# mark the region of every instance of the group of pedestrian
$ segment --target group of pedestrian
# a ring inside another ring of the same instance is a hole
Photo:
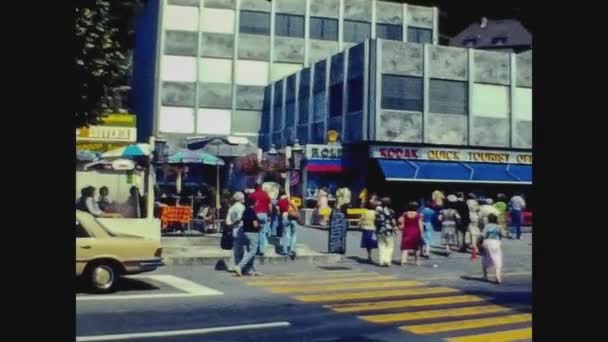
[[[76,201],[76,209],[87,212],[96,217],[107,218],[119,218],[123,217],[134,218],[138,218],[145,217],[145,201],[140,194],[137,186],[130,187],[130,197],[123,203],[118,203],[110,199],[110,192],[108,186],[102,186],[99,190],[99,198],[96,198],[97,190],[94,186],[86,186],[81,189],[81,195]]]
[[[280,237],[280,250],[279,254],[288,255],[293,259],[296,255],[297,221],[299,214],[297,208],[283,191],[279,192],[278,200],[273,201],[258,183],[253,191],[237,192],[233,195],[233,203],[227,212],[226,223],[227,229],[231,229],[233,239],[230,270],[234,272],[239,276],[245,275],[260,276],[255,267],[255,257],[259,255],[263,257],[267,249],[271,236]],[[281,229],[273,226],[275,222]]]
[[[440,191],[434,191],[431,196],[431,201],[410,202],[398,218],[391,206],[391,199],[372,194],[361,219],[362,236],[361,247],[367,250],[367,261],[373,263],[372,250],[378,248],[378,265],[384,267],[390,266],[394,247],[394,240],[400,231],[401,266],[406,266],[409,255],[413,253],[415,265],[420,265],[420,257],[430,258],[430,251],[433,241],[433,230],[441,230],[441,245],[445,248],[446,256],[450,255],[453,249],[457,249],[461,252],[471,251],[471,259],[475,260],[481,255],[484,278],[487,278],[488,269],[494,266],[498,283],[502,282],[502,252],[500,239],[510,235],[507,230],[508,216],[514,231],[513,238],[521,240],[521,213],[525,206],[525,201],[521,195],[513,196],[507,204],[505,194],[498,194],[496,204],[492,198],[480,198],[472,193],[465,197],[464,193],[450,194],[446,196]]]

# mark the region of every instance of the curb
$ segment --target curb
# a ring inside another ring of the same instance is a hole
[[[260,264],[277,264],[301,261],[305,261],[311,263],[328,263],[332,264],[341,262],[343,260],[344,256],[337,254],[328,254],[326,255],[308,255],[298,256],[293,260],[288,256],[283,256],[281,255],[266,257],[262,261],[262,257],[256,257],[256,262]],[[222,261],[227,264],[230,262],[230,256],[175,256],[167,255],[163,256],[163,260],[166,265],[185,266],[202,266],[215,265]]]

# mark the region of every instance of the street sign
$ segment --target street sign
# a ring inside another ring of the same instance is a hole
[[[328,252],[330,253],[345,254],[346,250],[346,238],[348,223],[344,214],[336,209],[332,209],[332,212],[330,216],[328,246]]]

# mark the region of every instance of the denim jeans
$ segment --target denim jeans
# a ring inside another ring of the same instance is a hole
[[[259,240],[258,253],[264,254],[269,243],[270,225],[269,218],[268,214],[264,213],[257,213],[257,217],[261,226],[261,229],[259,233]]]
[[[259,233],[249,232],[245,232],[241,239],[243,248],[245,253],[244,253],[243,257],[239,263],[238,266],[243,274],[250,272],[255,272],[255,265],[254,263],[257,250],[258,247]]]
[[[520,210],[511,210],[510,214],[511,218],[511,226],[513,226],[515,231],[516,238],[519,239],[521,236],[522,215],[522,214]]]
[[[284,254],[295,253],[296,248],[297,232],[296,232],[298,224],[296,220],[292,220],[287,218],[283,218],[283,229],[282,246],[282,250]]]
[[[273,236],[277,236],[277,229],[279,224],[280,216],[276,214],[275,214],[271,216],[271,235]]]

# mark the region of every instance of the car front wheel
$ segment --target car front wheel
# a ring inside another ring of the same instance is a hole
[[[111,292],[115,289],[118,282],[119,274],[117,268],[113,264],[106,262],[101,262],[95,264],[90,267],[87,277],[92,288],[97,292],[104,293]]]

